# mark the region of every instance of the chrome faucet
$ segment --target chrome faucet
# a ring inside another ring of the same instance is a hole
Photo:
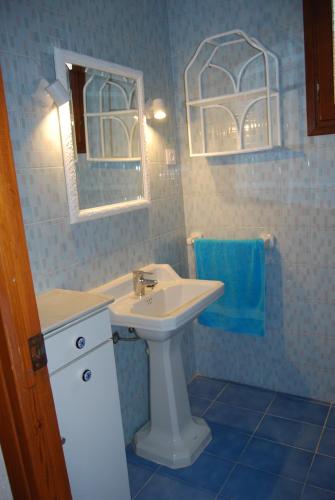
[[[153,275],[153,273],[151,272],[146,271],[142,270],[136,270],[134,271],[133,272],[133,282],[134,292],[136,297],[141,297],[145,295],[145,288],[147,287],[154,288],[158,283],[158,281],[154,279],[149,279],[145,278],[145,275]]]

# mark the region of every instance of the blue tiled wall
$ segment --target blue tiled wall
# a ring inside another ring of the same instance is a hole
[[[12,140],[26,231],[36,293],[55,287],[75,289],[89,289],[150,262],[168,262],[181,272],[186,269],[185,238],[182,192],[179,166],[167,167],[164,163],[166,146],[175,147],[175,124],[166,9],[165,0],[127,0],[80,0],[75,1],[3,0],[0,4],[0,61],[4,77]],[[143,71],[146,98],[162,97],[166,100],[169,112],[169,121],[152,129],[150,134],[149,155],[153,200],[150,208],[75,225],[69,224],[57,115],[56,108],[45,108],[31,98],[42,76],[50,81],[55,78],[53,46],[71,50],[135,68]],[[147,361],[142,342],[130,345],[123,343],[115,346],[126,439],[148,418]]]
[[[318,398],[335,399],[335,222],[335,166],[334,162],[335,136],[306,137],[304,50],[302,2],[298,0],[183,0],[169,0],[169,21],[179,140],[180,144],[186,227],[187,233],[198,229],[210,237],[235,238],[256,237],[263,231],[271,231],[277,239],[277,247],[267,256],[267,333],[265,339],[234,335],[196,325],[194,339],[197,371],[203,374]],[[258,39],[280,57],[283,148],[278,152],[251,154],[212,159],[189,158],[185,112],[183,72],[199,43],[205,38],[237,27]],[[192,256],[190,252],[190,265],[192,273]]]

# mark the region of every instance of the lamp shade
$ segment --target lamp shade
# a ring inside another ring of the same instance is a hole
[[[149,120],[153,118],[159,120],[165,119],[167,115],[165,103],[163,99],[159,98],[155,98],[155,99],[147,101],[146,106],[146,116]]]

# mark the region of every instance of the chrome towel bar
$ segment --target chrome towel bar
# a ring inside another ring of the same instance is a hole
[[[260,233],[259,238],[263,239],[265,247],[269,249],[273,248],[275,245],[275,238],[273,234],[269,233]],[[187,239],[187,245],[192,246],[194,245],[194,241],[197,239],[204,238],[204,237],[203,233],[199,232],[192,232],[188,238]]]

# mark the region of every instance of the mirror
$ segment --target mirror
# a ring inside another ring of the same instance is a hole
[[[139,71],[61,49],[55,49],[56,77],[71,94],[71,101],[59,107],[59,115],[70,216],[70,221],[73,223],[145,207],[150,203],[147,173],[145,161],[143,75]]]

